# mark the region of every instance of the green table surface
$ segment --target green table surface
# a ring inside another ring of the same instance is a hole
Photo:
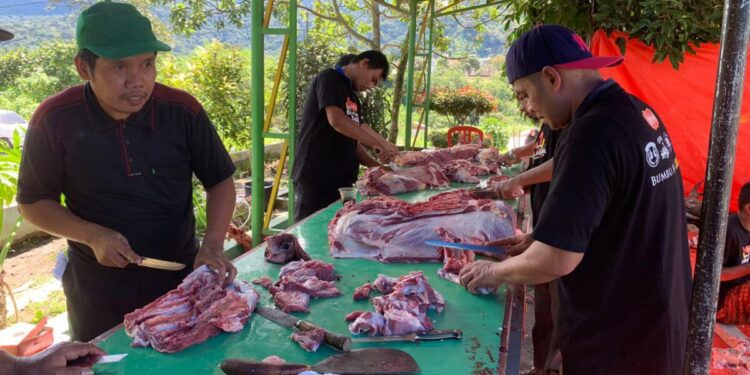
[[[444,296],[447,305],[442,313],[428,312],[436,329],[461,329],[464,333],[463,340],[447,340],[440,342],[404,343],[353,343],[353,349],[385,346],[403,350],[412,355],[420,366],[422,374],[495,374],[499,358],[500,336],[506,302],[504,286],[495,296],[474,296],[460,286],[438,277],[436,272],[442,265],[437,263],[405,264],[386,264],[364,259],[333,259],[329,253],[327,226],[342,204],[337,202],[287,230],[299,238],[302,245],[313,259],[319,259],[333,264],[341,279],[336,283],[343,296],[331,298],[312,299],[309,313],[294,314],[328,330],[349,335],[344,316],[353,310],[375,310],[370,301],[353,301],[352,295],[356,287],[374,280],[379,273],[395,277],[414,271],[423,271],[432,286]],[[121,325],[99,337],[99,345],[110,354],[129,353],[118,363],[95,365],[95,374],[223,374],[218,367],[222,360],[229,358],[240,358],[260,361],[269,355],[277,355],[292,363],[312,364],[338,352],[323,344],[316,353],[307,353],[288,337],[293,332],[253,313],[244,329],[237,333],[223,333],[175,354],[162,354],[150,348],[133,348]],[[239,272],[237,278],[248,282],[266,274],[276,280],[280,266],[266,262],[263,255],[264,243],[234,261]],[[403,194],[397,197],[411,202],[424,200],[446,189]],[[270,295],[265,289],[255,286],[261,297],[259,305],[273,306]],[[452,188],[472,186],[453,184]],[[379,294],[374,290],[371,297]]]

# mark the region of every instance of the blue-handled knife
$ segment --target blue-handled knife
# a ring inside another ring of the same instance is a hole
[[[499,255],[505,255],[506,251],[504,247],[486,246],[469,244],[459,243],[455,243],[440,241],[432,240],[428,240],[424,243],[431,246],[439,247],[443,247],[454,248],[463,250],[483,252],[491,253]]]

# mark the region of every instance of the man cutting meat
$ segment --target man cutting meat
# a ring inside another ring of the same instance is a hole
[[[78,18],[76,36],[79,52],[75,59],[75,67],[86,84],[72,87],[44,101],[32,117],[26,137],[18,184],[19,209],[23,217],[47,232],[69,239],[68,264],[63,276],[71,334],[74,340],[90,340],[121,322],[125,314],[145,305],[178,285],[192,266],[206,264],[218,270],[220,280],[230,283],[237,271],[223,255],[223,242],[235,202],[235,194],[232,176],[235,168],[201,105],[187,93],[155,83],[156,51],[169,51],[169,47],[155,38],[149,21],[131,5],[104,1],[85,9]],[[192,180],[193,172],[206,188],[208,225],[202,244],[196,240],[192,201]],[[183,272],[155,270],[139,267],[142,255],[189,265]],[[65,206],[61,205],[61,194],[65,196]]]
[[[371,158],[364,147],[370,148],[382,162],[390,161],[398,152],[397,148],[371,129],[365,122],[361,114],[361,105],[355,92],[361,92],[374,88],[387,78],[389,67],[387,59],[381,52],[372,50],[356,55],[345,65],[325,70],[318,74],[312,82],[305,102],[292,174],[296,196],[295,220],[298,221],[327,206],[338,199],[338,189],[342,187],[351,187],[356,181],[360,164],[370,167],[381,165]]]
[[[480,287],[494,287],[503,282],[537,284],[559,279],[560,315],[560,342],[564,374],[682,374],[691,283],[682,182],[678,163],[667,132],[652,108],[626,92],[612,80],[604,81],[596,69],[620,63],[621,57],[592,57],[581,37],[562,26],[540,25],[521,36],[510,49],[506,61],[508,78],[518,96],[526,101],[530,111],[556,130],[569,123],[558,144],[550,190],[533,233],[534,242],[521,254],[502,262],[477,261],[461,269],[461,281],[470,291]]]

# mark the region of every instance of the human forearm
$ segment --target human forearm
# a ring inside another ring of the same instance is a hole
[[[494,269],[494,274],[498,283],[506,282],[524,284],[539,284],[551,281],[568,274],[574,270],[582,258],[582,254],[569,252],[549,246],[539,242],[534,242],[526,251],[519,255],[495,264]]]
[[[553,173],[553,159],[551,159],[538,166],[518,175],[515,178],[520,186],[529,186],[550,181]]]
[[[729,281],[741,278],[750,275],[750,263],[744,264],[738,266],[728,267],[723,268],[721,274],[720,279],[722,282]]]
[[[219,249],[223,251],[223,243],[234,209],[236,199],[236,195],[233,178],[230,177],[206,190],[207,191],[207,199],[206,208],[207,222],[204,243],[214,249]]]
[[[357,147],[356,154],[357,158],[360,163],[361,164],[369,168],[372,167],[376,167],[381,165],[380,163],[373,159],[360,143]]]
[[[375,133],[371,133],[356,124],[339,108],[331,108],[327,107],[326,112],[327,118],[332,127],[338,132],[349,138],[353,139],[366,146],[371,147],[378,145],[381,141]]]
[[[17,374],[17,371],[15,371],[14,366],[15,360],[13,356],[9,354],[4,351],[0,350],[0,374]]]
[[[101,234],[106,228],[94,223],[85,220],[74,214],[64,207],[58,202],[48,199],[44,199],[30,204],[19,204],[18,209],[22,217],[41,229],[51,234],[69,239],[73,241],[85,244],[91,247],[95,238]]]

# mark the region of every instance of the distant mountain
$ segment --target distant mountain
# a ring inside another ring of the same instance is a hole
[[[73,10],[72,8],[64,4],[56,4],[54,7],[49,5],[49,1],[27,0],[0,0],[0,16],[37,16],[60,15],[70,14]]]
[[[0,51],[16,48],[20,46],[33,46],[46,41],[57,40],[74,40],[75,34],[74,27],[78,9],[61,4],[50,6],[48,1],[34,0],[0,0],[0,27],[12,32],[17,36],[13,40],[0,44]],[[229,27],[218,31],[206,27],[189,37],[174,36],[174,54],[187,54],[196,47],[214,39],[231,44],[250,48],[250,27],[249,22],[242,28]],[[482,45],[473,54],[480,58],[492,56],[503,53],[507,34],[497,21],[495,27],[488,25]],[[450,18],[443,18],[446,23],[445,32],[447,37],[455,42],[450,54],[461,55],[460,50],[477,38],[477,30],[462,28]],[[399,20],[383,20],[381,27],[384,43],[399,43],[407,32],[407,25]],[[278,37],[266,38],[266,53],[278,53],[283,39]],[[169,25],[169,10],[165,7],[154,7],[152,11],[165,24]],[[299,38],[304,38],[307,29],[305,23],[300,19],[298,34]],[[304,4],[310,0],[303,0]]]

